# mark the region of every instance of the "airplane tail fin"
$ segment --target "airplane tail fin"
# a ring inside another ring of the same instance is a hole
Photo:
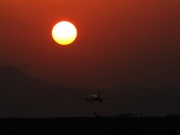
[[[98,96],[99,98],[100,96],[100,91],[99,89]]]

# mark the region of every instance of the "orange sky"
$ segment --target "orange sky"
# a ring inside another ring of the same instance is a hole
[[[178,0],[97,0],[20,0],[0,0],[0,15],[1,19],[0,24],[0,66],[8,64],[13,65],[34,76],[44,78],[51,81],[59,83],[66,86],[95,88],[119,86],[120,84],[135,83],[151,86],[175,85],[180,83],[180,55],[179,51],[180,39],[179,37],[180,33],[180,1]],[[78,35],[74,43],[68,46],[59,46],[52,40],[51,33],[52,28],[57,22],[63,20],[71,21],[77,27]]]

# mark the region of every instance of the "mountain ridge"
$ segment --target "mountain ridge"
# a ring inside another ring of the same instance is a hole
[[[180,113],[179,105],[180,101],[179,97],[180,93],[178,87],[164,88],[149,88],[139,85],[133,84],[129,85],[125,85],[114,88],[102,89],[101,94],[102,97],[106,96],[114,97],[108,100],[104,100],[101,104],[95,103],[90,104],[83,100],[78,99],[75,97],[88,97],[92,94],[97,94],[98,90],[94,89],[80,88],[72,88],[66,87],[53,83],[47,81],[43,79],[33,77],[28,75],[16,68],[11,66],[4,66],[0,68],[0,108],[1,110],[0,117],[48,117],[73,116],[94,115],[94,112],[98,112],[106,115],[112,114],[116,114],[119,112],[125,112],[144,113],[149,115],[154,114],[161,115],[173,113]]]

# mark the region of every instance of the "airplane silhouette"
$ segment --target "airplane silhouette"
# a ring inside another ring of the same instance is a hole
[[[98,95],[92,95],[88,98],[82,97],[78,97],[78,98],[86,100],[88,102],[92,103],[94,101],[99,101],[100,104],[104,99],[110,99],[112,97],[100,97],[100,91],[99,89]]]

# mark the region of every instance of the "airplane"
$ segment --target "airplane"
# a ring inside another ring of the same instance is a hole
[[[99,101],[100,104],[104,99],[110,99],[112,97],[100,97],[100,91],[99,89],[98,95],[92,95],[88,98],[80,97],[77,98],[84,99],[88,102],[93,103],[93,101]]]

